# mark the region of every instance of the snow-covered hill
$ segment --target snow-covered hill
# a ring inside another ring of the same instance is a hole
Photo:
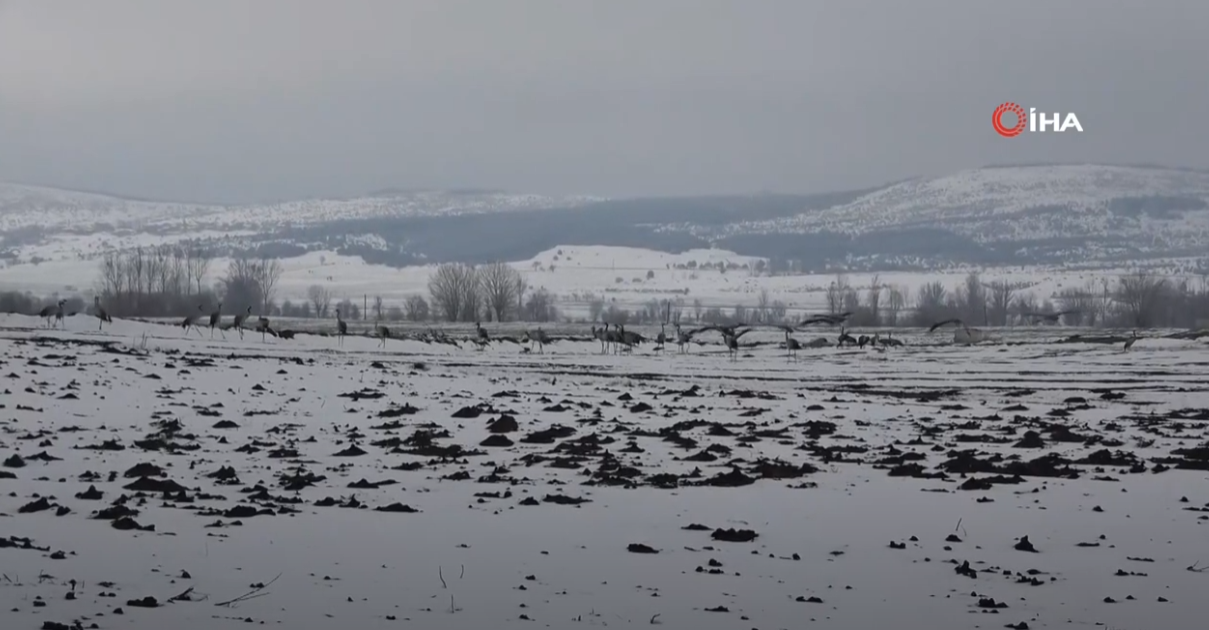
[[[765,195],[605,200],[586,196],[546,196],[477,191],[426,191],[388,190],[352,199],[319,199],[236,206],[145,201],[26,185],[0,184],[0,255],[10,266],[34,262],[93,261],[105,251],[197,240],[220,256],[252,253],[286,258],[327,251],[393,267],[457,260],[479,263],[500,260],[524,260],[561,245],[629,247],[673,253],[713,248],[764,258],[777,270],[820,271],[843,267],[853,271],[914,270],[1041,265],[1128,268],[1132,262],[1204,257],[1209,235],[1209,172],[1154,167],[1094,165],[1031,165],[974,169],[941,177],[914,179],[872,190],[807,196]]]
[[[716,238],[744,234],[833,232],[853,235],[873,232],[918,228],[946,230],[981,243],[995,243],[1085,239],[1110,247],[1125,240],[1156,250],[1202,248],[1209,239],[1209,173],[1188,170],[1100,165],[1039,165],[980,168],[935,178],[914,179],[867,194],[847,204],[771,220],[733,223],[713,229],[693,231]]]
[[[368,196],[346,199],[313,199],[266,204],[228,206],[149,201],[45,187],[0,183],[0,233],[29,228],[50,232],[63,231],[82,233],[104,230],[123,230],[169,232],[181,230],[263,230],[343,220],[389,217],[432,217],[577,206],[602,199],[588,196],[561,197],[481,191],[409,191],[391,190]]]

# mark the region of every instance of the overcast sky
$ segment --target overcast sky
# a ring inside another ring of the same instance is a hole
[[[0,180],[50,184],[165,199],[243,201],[360,193],[387,187],[492,187],[517,191],[619,195],[773,191],[818,193],[1002,162],[1041,161],[1151,162],[1209,168],[1209,77],[1209,0],[973,2],[966,0],[312,0],[96,1],[0,0]],[[1007,99],[1048,112],[1075,112],[1086,131],[1001,138],[990,127],[993,108]]]

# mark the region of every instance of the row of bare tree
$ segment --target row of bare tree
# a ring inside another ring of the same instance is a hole
[[[451,322],[490,321],[511,321],[518,320],[539,322],[554,321],[559,319],[553,298],[544,288],[526,294],[528,287],[523,275],[512,266],[502,262],[478,266],[461,263],[440,264],[430,276],[428,286],[432,318]],[[408,302],[410,312],[415,297]]]
[[[913,298],[907,288],[882,284],[875,275],[869,286],[856,289],[842,273],[826,289],[825,306],[828,313],[853,312],[849,322],[855,326],[923,326],[956,316],[971,325],[1000,326],[1034,322],[1036,315],[1062,312],[1064,324],[1085,326],[1198,328],[1209,325],[1209,278],[1196,281],[1141,272],[1120,277],[1091,280],[1083,287],[1065,289],[1050,298],[1038,299],[1032,284],[999,280],[985,282],[974,272],[953,289],[936,280],[918,287]],[[283,268],[277,258],[231,258],[223,275],[209,287],[206,282],[214,257],[201,246],[183,245],[109,252],[100,261],[97,291],[112,316],[164,317],[196,312],[199,304],[208,310],[221,301],[225,313],[241,312],[251,305],[254,312],[270,316],[327,317],[334,315],[332,291],[318,284],[309,288],[305,303],[274,303]],[[429,277],[427,298],[416,294],[387,309],[379,295],[365,312],[347,299],[336,305],[347,320],[373,316],[377,319],[421,321],[556,321],[559,317],[554,297],[544,289],[530,292],[523,275],[511,265],[500,262],[478,266],[461,263],[441,264]],[[771,300],[767,290],[761,290],[756,306],[736,305],[729,313],[718,307],[705,308],[697,298],[688,309],[683,298],[667,301],[652,300],[635,310],[625,309],[588,295],[590,320],[619,324],[652,324],[677,322],[689,316],[698,323],[780,323],[794,319],[783,302]],[[0,291],[0,311],[33,313],[49,302],[29,294]],[[84,310],[86,304],[77,296],[70,296],[68,311]]]
[[[962,284],[951,290],[939,281],[924,284],[918,289],[909,317],[899,318],[910,295],[906,289],[880,286],[876,276],[863,298],[841,274],[827,289],[827,306],[830,313],[852,312],[851,323],[855,325],[894,325],[926,326],[940,320],[957,317],[971,325],[996,326],[1035,323],[1040,315],[1063,313],[1061,321],[1068,325],[1147,328],[1152,327],[1196,328],[1205,326],[1209,313],[1209,283],[1203,280],[1195,285],[1187,279],[1174,280],[1150,273],[1140,272],[1115,278],[1102,278],[1079,288],[1066,288],[1052,299],[1038,299],[1030,284],[1000,280],[984,283],[977,273],[970,273]],[[888,290],[884,306],[881,298],[883,289]]]
[[[213,261],[213,256],[208,250],[187,246],[165,246],[108,252],[101,259],[97,291],[111,316],[165,317],[195,312],[200,304],[207,310],[222,302],[227,313],[239,312],[251,307],[255,312],[268,315],[274,312],[273,302],[283,267],[277,259],[232,258],[225,272],[213,286],[206,286],[205,282]]]

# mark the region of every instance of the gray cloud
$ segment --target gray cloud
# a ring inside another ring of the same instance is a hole
[[[818,3],[795,0],[507,0],[358,0],[210,0],[198,3],[112,0],[102,3],[0,3],[0,180],[32,181],[166,198],[240,200],[357,193],[389,186],[484,186],[526,191],[643,194],[757,191],[822,191],[871,185],[903,177],[1009,161],[1145,161],[1209,168],[1203,112],[1209,109],[1209,86],[1199,68],[1209,56],[1209,2],[1177,0],[1149,3],[976,3],[953,1]],[[1007,99],[1048,111],[1075,111],[1087,131],[1000,139],[989,126],[992,108]]]

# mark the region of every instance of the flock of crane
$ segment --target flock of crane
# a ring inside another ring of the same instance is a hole
[[[713,324],[686,330],[678,322],[674,324],[675,336],[673,340],[666,335],[666,324],[661,325],[661,331],[654,340],[655,351],[663,350],[668,341],[674,341],[681,353],[685,353],[697,335],[709,332],[719,332],[731,359],[736,361],[741,347],[739,340],[748,333],[761,328],[772,328],[784,332],[784,346],[790,359],[796,359],[798,351],[805,348],[818,348],[830,346],[832,342],[823,336],[804,343],[793,337],[793,333],[803,328],[814,325],[840,325],[840,334],[836,343],[837,347],[852,346],[863,348],[867,346],[880,351],[904,345],[901,340],[895,339],[888,333],[885,339],[880,334],[853,336],[843,325],[852,314],[848,312],[835,315],[816,315],[807,318],[795,326],[783,324],[760,324],[750,325],[739,323],[727,325]],[[607,353],[611,347],[615,354],[632,352],[634,346],[650,341],[640,334],[625,330],[624,324],[611,329],[609,323],[600,328],[593,326],[591,330],[593,337],[601,343],[601,353]]]
[[[653,341],[655,351],[662,351],[669,341],[676,343],[681,353],[686,353],[695,336],[712,331],[720,333],[731,360],[737,360],[741,345],[739,341],[747,333],[760,328],[775,328],[785,333],[783,345],[790,360],[796,360],[798,350],[832,346],[832,342],[824,336],[803,343],[791,335],[810,326],[840,326],[840,332],[835,345],[863,348],[867,346],[880,352],[904,345],[901,340],[892,338],[889,332],[884,339],[879,334],[854,336],[844,327],[852,312],[812,315],[795,325],[779,324],[713,324],[685,330],[678,322],[674,323],[675,339],[668,338],[666,318],[658,335],[652,340],[638,333],[626,330],[622,324],[591,327],[591,337],[601,343],[601,353],[631,353],[636,346]],[[217,331],[225,339],[227,331],[235,329],[242,339],[245,329],[262,334],[262,342],[268,335],[291,340],[299,331],[274,329],[268,317],[258,316],[250,328],[245,328],[253,314],[251,305],[227,322],[223,321],[222,302],[206,316],[204,305],[199,304],[198,311],[185,317],[179,324],[187,337],[193,331],[202,336],[201,326],[205,318],[212,339]],[[554,339],[540,328],[525,332],[520,339],[509,336],[493,337],[476,321],[476,333],[467,340],[482,351],[495,340],[524,345],[523,352],[529,352],[535,343],[541,353]],[[988,340],[989,336],[982,330],[969,326],[958,317],[937,322],[929,328],[929,333],[946,326],[955,326],[954,343],[969,345]],[[65,299],[42,309],[38,315],[46,321],[48,327],[65,325],[64,318],[76,313],[65,314]],[[421,342],[459,345],[459,341],[438,330],[431,330],[414,337]],[[91,314],[98,319],[98,330],[113,320],[96,296]],[[374,323],[372,337],[379,339],[379,347],[385,347],[387,340],[392,338],[392,329],[380,323]],[[350,328],[337,308],[335,336],[341,346]],[[1064,311],[1059,313],[1035,314],[1037,318],[1055,322],[1062,316],[1077,311]],[[1129,351],[1139,338],[1136,330],[1124,341],[1123,349]]]

